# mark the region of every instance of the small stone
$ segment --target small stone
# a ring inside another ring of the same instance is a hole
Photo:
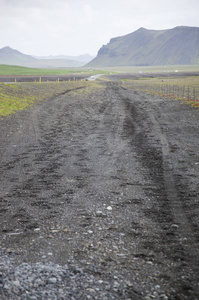
[[[30,296],[29,299],[32,300],[37,300],[39,299],[35,296]]]
[[[55,278],[49,278],[48,282],[52,284],[53,284],[57,283],[57,279]]]
[[[157,290],[159,290],[160,289],[160,285],[156,285],[155,288]]]
[[[101,211],[96,211],[96,217],[106,217],[108,216]]]
[[[8,290],[10,288],[9,285],[5,284],[4,286],[5,287],[3,288]]]
[[[17,280],[12,282],[14,283],[13,284],[17,287],[21,286],[20,285],[20,282]]]
[[[114,285],[115,288],[119,287],[120,284],[116,281],[115,280]]]
[[[161,300],[168,300],[168,298],[165,294],[161,294],[160,297]]]
[[[30,276],[29,278],[28,276],[28,282],[31,283],[34,281],[34,276]]]
[[[43,281],[41,279],[37,279],[35,282],[38,286],[41,285],[43,285]]]
[[[120,236],[125,236],[125,233],[120,233]]]
[[[86,290],[92,293],[95,293],[95,290],[91,288],[87,288]]]
[[[14,236],[22,234],[24,232],[15,232],[11,233],[7,233],[8,236]]]
[[[102,215],[104,213],[101,211],[96,211],[96,215],[99,216],[97,215]]]
[[[171,227],[174,228],[178,228],[180,227],[176,224],[172,224]]]
[[[103,283],[103,280],[98,280],[98,283],[101,284]]]
[[[35,228],[34,231],[36,232],[40,231],[40,228]]]
[[[58,233],[60,231],[56,229],[51,229],[51,233]]]

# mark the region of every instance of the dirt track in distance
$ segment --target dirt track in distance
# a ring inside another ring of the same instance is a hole
[[[199,169],[199,111],[178,101],[148,95],[114,81],[99,81],[99,86],[88,92],[86,81],[85,88],[42,101],[28,110],[0,119],[0,161],[0,249],[3,255],[11,257],[14,267],[26,262],[33,265],[38,262],[77,266],[88,276],[87,286],[82,287],[82,299],[106,299],[102,295],[109,288],[107,299],[156,299],[195,300],[199,298],[199,255],[199,201],[199,185],[198,181]],[[2,283],[0,294],[6,298],[6,290]],[[93,282],[89,284],[91,274]]]

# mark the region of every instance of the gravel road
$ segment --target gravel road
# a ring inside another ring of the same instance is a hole
[[[85,87],[39,102],[29,109],[8,117],[0,118],[0,253],[0,299],[104,299],[128,299],[195,300],[199,299],[199,181],[199,111],[178,101],[152,96],[125,85],[121,85],[119,81],[101,81],[97,87],[94,82],[92,92],[85,81]]]

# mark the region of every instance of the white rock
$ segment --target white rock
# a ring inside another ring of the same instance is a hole
[[[40,228],[35,228],[34,231],[40,231]]]

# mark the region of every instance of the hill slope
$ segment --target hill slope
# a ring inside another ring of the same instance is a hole
[[[181,26],[167,30],[148,30],[144,28],[141,28],[134,32],[127,35],[111,39],[107,45],[103,45],[99,51],[97,57],[88,64],[87,66],[93,67],[118,66],[164,65],[191,64],[199,64],[199,27],[191,27]]]
[[[22,53],[9,47],[5,47],[1,49],[0,50],[0,64],[15,65],[33,64],[37,62],[37,60],[36,59],[29,55],[22,54]]]
[[[0,64],[11,65],[36,68],[54,68],[75,67],[79,67],[84,66],[86,62],[76,60],[65,57],[61,58],[51,58],[51,57],[47,59],[38,59],[28,55],[22,53],[9,47],[5,47],[1,49],[0,50]]]

